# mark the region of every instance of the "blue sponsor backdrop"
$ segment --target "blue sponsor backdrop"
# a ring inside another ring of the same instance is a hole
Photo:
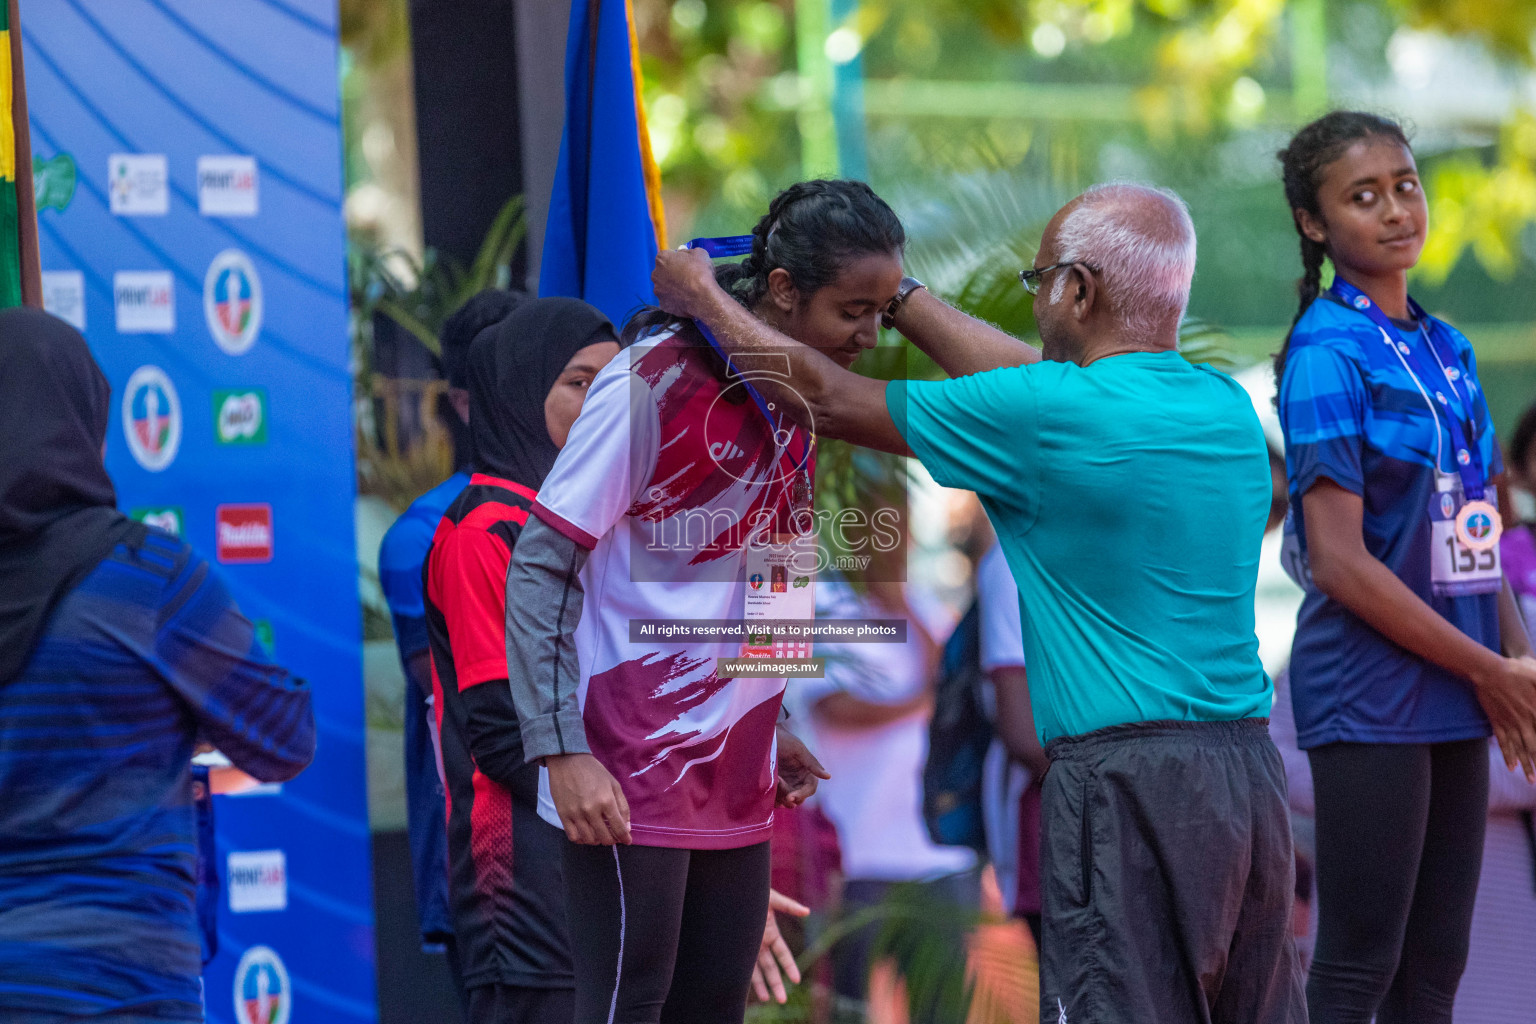
[[[231,852],[282,850],[285,872],[251,872],[257,891],[225,889],[220,915],[221,951],[205,977],[208,1020],[230,1024],[375,1020],[376,1009],[354,513],[354,465],[348,344],[336,2],[330,0],[23,0],[22,23],[34,154],[54,172],[63,154],[75,165],[74,192],[51,191],[38,219],[49,307],[79,321],[115,391],[107,461],[125,510],[153,510],[220,567],[247,615],[269,629],[278,658],[313,684],[320,747],[313,767],[278,792],[217,800],[220,874]],[[280,901],[286,885],[286,909],[232,913],[231,898],[262,906]],[[240,402],[219,415],[214,396]],[[265,430],[250,423],[257,405]]]

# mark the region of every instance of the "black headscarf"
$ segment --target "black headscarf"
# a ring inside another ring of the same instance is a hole
[[[617,338],[610,322],[593,306],[575,298],[543,298],[526,301],[493,328],[481,331],[470,347],[466,370],[470,409],[473,469],[537,489],[552,468],[559,451],[548,433],[544,413],[546,399],[571,357],[588,345]]]
[[[114,488],[105,470],[101,453],[108,425],[111,389],[80,334],[63,321],[33,308],[0,309],[0,494],[0,685],[15,677],[30,658],[56,602],[98,565],[119,541],[140,542],[146,528],[117,512]]]

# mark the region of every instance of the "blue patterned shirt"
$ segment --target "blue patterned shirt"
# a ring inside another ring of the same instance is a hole
[[[1299,539],[1305,551],[1305,521],[1300,498],[1322,477],[1362,497],[1364,542],[1370,554],[1380,560],[1432,608],[1476,641],[1498,651],[1497,594],[1438,598],[1431,589],[1429,504],[1435,493],[1436,422],[1417,384],[1367,315],[1326,297],[1314,301],[1293,331],[1280,390],[1280,417],[1285,436],[1288,484]],[[1299,745],[1305,749],[1333,742],[1429,743],[1489,736],[1490,727],[1467,681],[1400,648],[1327,595],[1311,591],[1300,608],[1290,671]],[[1475,438],[1490,477],[1502,471],[1502,462],[1469,341],[1446,324],[1472,397]],[[1439,446],[1442,471],[1455,473],[1454,448],[1441,417]],[[1393,340],[1426,350],[1428,341],[1417,331],[1398,330]],[[1432,396],[1434,381],[1421,382]],[[1427,351],[1422,361],[1435,365]]]
[[[212,743],[243,770],[263,781],[289,780],[313,758],[315,735],[308,685],[271,663],[221,581],[184,543],[154,529],[137,549],[121,544],[58,603],[41,640],[20,675],[0,689],[0,1020],[35,1015],[85,1016],[113,1012],[147,1020],[202,1021],[200,935],[195,911],[196,831],[190,760],[198,739]]]

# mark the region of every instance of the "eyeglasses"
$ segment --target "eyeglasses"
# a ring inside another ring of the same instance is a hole
[[[1019,276],[1022,285],[1029,294],[1034,295],[1038,293],[1043,275],[1054,270],[1060,269],[1080,264],[1086,267],[1089,271],[1097,273],[1097,268],[1092,265],[1081,260],[1057,263],[1043,268],[1031,268],[1020,271]]]

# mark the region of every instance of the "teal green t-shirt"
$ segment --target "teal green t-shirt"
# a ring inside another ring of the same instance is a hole
[[[938,382],[894,381],[887,387],[887,408],[909,446],[940,485],[975,491],[988,513],[1020,592],[1024,643],[1035,722],[1042,742],[1124,723],[1162,720],[1217,721],[1269,715],[1273,688],[1259,661],[1254,625],[1254,596],[1261,541],[1271,502],[1271,478],[1263,433],[1248,396],[1232,378],[1170,352],[1120,354],[1089,364],[1043,362]]]

